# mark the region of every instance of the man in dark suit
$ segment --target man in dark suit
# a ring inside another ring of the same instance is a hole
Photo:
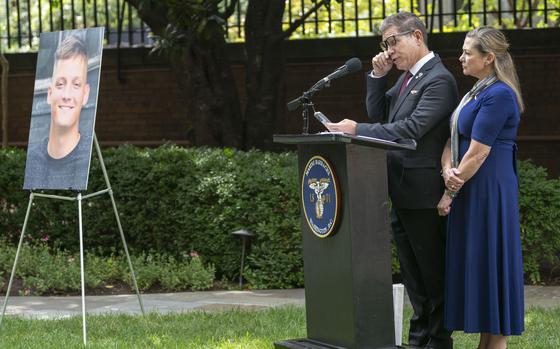
[[[417,143],[417,151],[393,150],[387,152],[389,191],[392,202],[391,222],[404,284],[414,309],[414,314],[410,322],[409,345],[420,348],[449,349],[454,346],[449,332],[443,326],[443,312],[446,221],[438,215],[437,205],[444,191],[444,184],[440,176],[442,151],[449,136],[449,117],[458,103],[458,95],[456,81],[442,63],[439,57],[428,49],[426,29],[418,17],[411,13],[401,12],[385,18],[380,28],[382,35],[382,51],[372,59],[373,71],[367,75],[367,112],[373,123],[359,123],[346,119],[338,123],[326,124],[330,130],[396,141],[400,139],[414,139]],[[387,73],[394,67],[405,72],[399,78],[396,84],[387,91]]]

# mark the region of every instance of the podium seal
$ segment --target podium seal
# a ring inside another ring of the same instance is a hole
[[[320,156],[313,156],[308,162],[303,172],[301,193],[303,210],[305,218],[311,230],[317,237],[322,238],[330,236],[335,230],[339,216],[339,212],[340,202],[337,178],[333,169],[326,159]]]

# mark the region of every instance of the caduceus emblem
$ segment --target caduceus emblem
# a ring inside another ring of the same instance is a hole
[[[323,195],[324,190],[329,186],[330,179],[326,178],[322,178],[318,180],[315,178],[309,178],[308,181],[309,188],[313,190],[316,195],[317,199],[315,203],[315,211],[317,219],[321,219],[323,215],[325,198]]]

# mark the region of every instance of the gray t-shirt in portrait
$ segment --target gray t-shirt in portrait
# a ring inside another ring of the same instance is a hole
[[[47,150],[48,138],[33,144],[28,149],[23,190],[47,189],[87,190],[87,185],[92,142],[92,138],[82,135],[78,144],[67,156],[59,159],[54,159],[49,155]]]

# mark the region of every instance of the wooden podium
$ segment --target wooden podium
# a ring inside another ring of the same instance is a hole
[[[370,349],[395,348],[392,292],[390,230],[386,162],[386,150],[395,149],[415,150],[415,142],[403,144],[367,137],[328,133],[309,135],[274,135],[274,142],[298,145],[299,176],[302,193],[308,183],[301,183],[312,159],[323,159],[330,164],[338,183],[339,206],[337,221],[331,235],[324,237],[318,235],[313,229],[312,219],[306,216],[305,201],[301,201],[307,331],[308,338],[275,342],[275,348],[303,349]]]

